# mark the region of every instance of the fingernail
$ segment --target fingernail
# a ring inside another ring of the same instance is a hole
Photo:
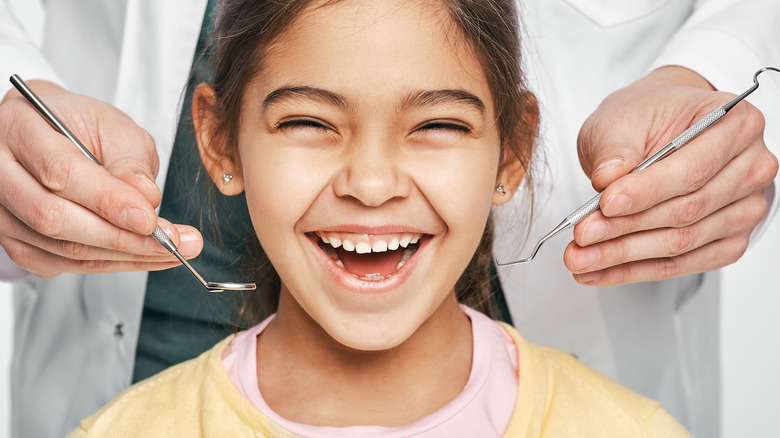
[[[137,208],[129,207],[123,211],[122,217],[125,223],[126,227],[138,233],[145,234],[149,227],[149,219],[145,212]]]
[[[618,216],[628,212],[631,207],[632,203],[631,197],[625,194],[618,194],[611,196],[603,206],[602,209],[602,213],[607,216]]]
[[[593,177],[601,173],[612,169],[618,167],[622,167],[624,163],[624,159],[617,157],[619,158],[613,158],[603,162],[597,167],[593,173]]]
[[[192,256],[197,255],[201,248],[201,238],[199,234],[195,232],[185,232],[180,234],[180,243],[179,250],[181,254],[186,255]]]
[[[594,247],[585,247],[577,250],[574,255],[573,266],[574,264],[575,271],[580,271],[591,267],[595,265],[599,260],[600,256],[598,248]]]
[[[586,284],[598,281],[604,276],[604,270],[600,271],[595,271],[577,275],[578,282],[582,284]]]
[[[582,246],[590,245],[592,243],[599,241],[607,236],[609,231],[609,225],[607,222],[599,220],[593,220],[585,223],[581,237],[581,242]]]

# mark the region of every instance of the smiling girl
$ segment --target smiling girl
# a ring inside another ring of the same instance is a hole
[[[524,178],[533,152],[537,118],[536,100],[525,90],[520,71],[518,30],[512,1],[484,0],[411,1],[407,0],[278,1],[230,0],[222,3],[217,27],[214,81],[197,86],[193,100],[194,125],[203,164],[222,193],[230,196],[244,192],[258,239],[281,282],[275,314],[248,330],[224,340],[202,356],[135,385],[82,424],[73,435],[118,436],[590,436],[675,436],[687,434],[658,404],[634,394],[590,370],[566,354],[531,345],[509,326],[499,324],[473,308],[489,313],[487,283],[492,240],[490,206],[507,203]]]

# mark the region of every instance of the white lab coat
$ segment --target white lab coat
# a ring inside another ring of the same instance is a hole
[[[524,250],[520,245],[527,237],[517,218],[523,216],[523,199],[517,196],[507,208],[498,208],[496,259],[504,261],[526,257],[537,240],[595,194],[577,159],[576,141],[579,128],[604,97],[661,65],[683,65],[705,76],[717,89],[740,93],[751,85],[753,72],[764,66],[780,64],[780,34],[775,23],[780,22],[780,1],[759,2],[668,0],[623,1],[619,0],[540,0],[523,2],[529,79],[542,107],[541,140],[547,159],[537,191],[536,217]],[[536,343],[553,346],[576,355],[580,360],[630,388],[655,398],[697,436],[710,437],[719,435],[719,283],[717,273],[608,288],[578,286],[562,262],[562,252],[571,239],[570,232],[545,243],[532,263],[499,270],[511,313],[519,331]],[[776,155],[780,152],[780,78],[770,73],[761,76],[761,89],[748,99],[763,111],[768,121],[764,139]],[[773,201],[774,185],[764,193]]]
[[[0,2],[0,94],[4,95],[9,85],[7,78],[15,72],[25,79],[42,78],[61,83],[71,90],[109,102],[122,109],[155,138],[161,165],[157,183],[163,187],[179,113],[179,104],[191,66],[207,0],[78,0],[50,0],[45,3],[46,25],[42,53],[39,57],[12,20],[5,2]],[[16,283],[14,293],[15,318],[14,349],[12,364],[12,436],[17,437],[63,437],[82,420],[130,385],[147,276],[144,272],[99,275],[61,275],[49,280],[30,276]]]
[[[780,64],[776,34],[768,37],[762,33],[776,25],[780,3],[773,1],[612,0],[542,0],[523,2],[529,78],[544,108],[542,136],[550,168],[537,191],[547,202],[539,205],[532,240],[590,197],[590,185],[577,164],[575,141],[579,125],[605,95],[645,74],[653,65],[682,64],[700,72],[721,90],[738,91],[748,87],[753,71],[767,63]],[[686,277],[653,284],[628,285],[610,290],[578,287],[564,268],[560,258],[567,239],[563,236],[547,244],[532,265],[501,270],[505,291],[517,327],[532,340],[574,353],[587,364],[648,395],[663,400],[667,409],[702,436],[715,436],[717,425],[717,279],[715,275]],[[80,0],[49,0],[46,5],[46,30],[42,52],[31,46],[0,0],[0,79],[16,72],[26,79],[41,78],[59,82],[71,90],[112,103],[124,111],[155,137],[162,166],[157,182],[163,187],[179,110],[178,105],[190,67],[206,0]],[[141,272],[99,275],[61,275],[49,281],[29,276],[15,286],[15,329],[12,389],[12,426],[14,436],[61,436],[130,384],[147,274]],[[516,218],[508,207],[499,211],[498,260],[505,260],[518,254],[517,244],[523,237],[512,224]],[[778,96],[777,82],[769,87],[762,76],[762,90],[754,101]],[[776,118],[780,109],[767,104],[761,109]],[[4,95],[10,85],[0,80],[0,95]],[[700,44],[713,44],[716,48],[702,49]],[[754,20],[767,20],[766,25],[753,24]],[[688,22],[675,38],[679,25]]]

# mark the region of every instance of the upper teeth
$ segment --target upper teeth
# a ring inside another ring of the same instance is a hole
[[[347,251],[354,251],[359,254],[364,254],[372,252],[384,252],[389,250],[393,251],[401,247],[406,248],[411,244],[417,243],[421,239],[421,234],[415,234],[407,233],[390,236],[365,235],[336,235],[331,233],[317,232],[317,234],[324,243],[335,248],[341,247]]]
[[[400,241],[397,237],[393,237],[388,243],[387,245],[387,249],[392,251],[397,250],[400,245]]]
[[[380,240],[376,241],[375,241],[371,247],[372,252],[384,252],[388,250],[389,246],[388,242]]]

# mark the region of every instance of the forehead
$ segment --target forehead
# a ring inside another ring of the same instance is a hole
[[[315,2],[308,6],[265,52],[259,77],[262,82],[308,83],[314,80],[317,86],[337,90],[361,84],[365,96],[367,88],[379,94],[391,87],[414,89],[468,89],[492,104],[483,69],[471,48],[441,2],[434,1],[378,0],[342,0],[335,2]],[[269,87],[281,85],[269,83]]]

